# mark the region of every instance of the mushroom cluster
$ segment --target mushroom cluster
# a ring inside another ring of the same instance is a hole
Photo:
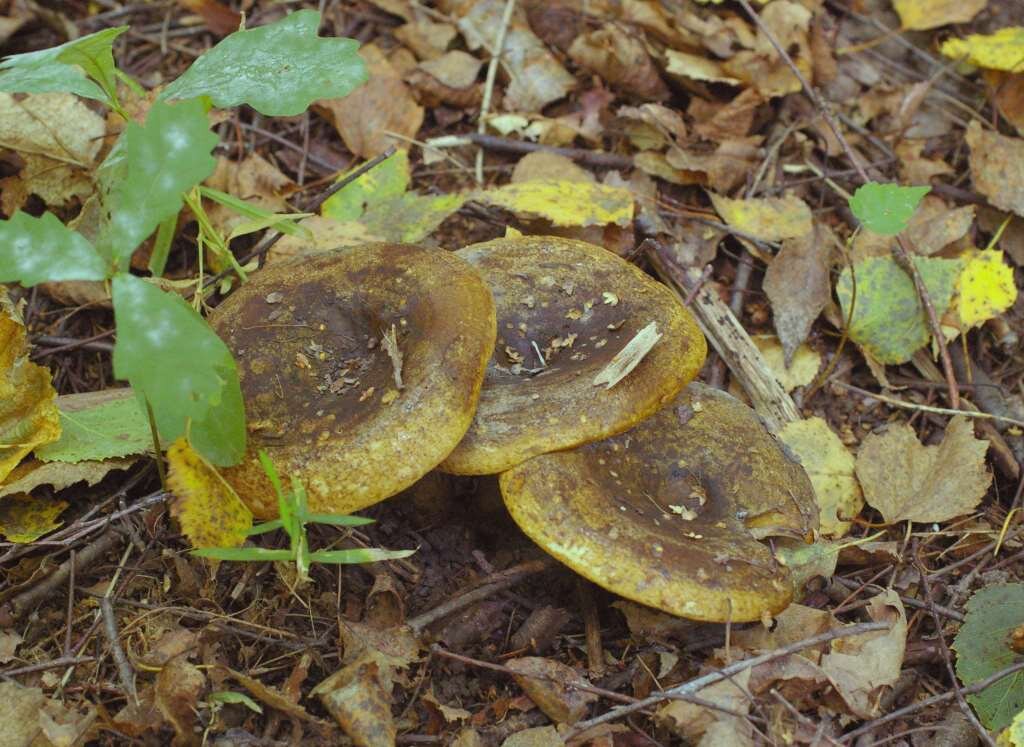
[[[743,622],[782,610],[794,593],[788,572],[762,539],[811,536],[818,525],[812,489],[803,468],[789,459],[749,408],[723,393],[692,383],[706,355],[706,344],[692,316],[672,292],[623,259],[599,247],[559,237],[502,238],[451,252],[404,245],[374,244],[269,267],[225,301],[210,319],[238,359],[250,430],[250,450],[244,462],[223,475],[259,517],[273,516],[277,502],[255,455],[265,449],[281,471],[305,482],[313,511],[347,513],[393,496],[435,468],[456,475],[498,475],[503,499],[513,519],[538,545],[585,577],[621,596],[689,619]]]

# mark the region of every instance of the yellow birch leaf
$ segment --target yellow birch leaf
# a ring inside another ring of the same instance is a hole
[[[796,196],[788,195],[782,198],[748,199],[732,199],[709,192],[710,198],[716,211],[728,225],[755,238],[767,241],[777,241],[803,236],[809,233],[813,228],[811,211],[807,204]]]
[[[235,547],[243,544],[252,525],[252,513],[230,486],[210,464],[190,446],[184,438],[179,438],[168,448],[167,457],[169,466],[168,484],[176,498],[170,510],[180,523],[182,530],[194,547]]]
[[[821,355],[805,344],[800,345],[795,351],[790,366],[786,365],[784,352],[780,339],[774,335],[755,335],[750,338],[761,352],[766,364],[785,391],[790,392],[798,387],[808,385],[813,381],[821,366],[822,360]]]
[[[598,184],[553,180],[536,180],[508,185],[474,193],[472,199],[515,212],[549,220],[556,226],[583,226],[615,224],[625,227],[631,223],[634,213],[633,195],[626,189]]]
[[[959,296],[957,306],[961,320],[966,327],[979,325],[1012,307],[1017,297],[1017,290],[1014,280],[1014,270],[1003,261],[1003,252],[999,250],[981,250],[966,255],[967,262],[958,279]]]
[[[963,60],[977,67],[1012,72],[1024,72],[1024,27],[1004,27],[989,35],[972,34],[964,39],[952,38],[943,43],[940,48],[943,55],[955,60]]]
[[[927,30],[950,24],[967,23],[988,4],[988,0],[893,0],[893,6],[899,16],[903,30]]]
[[[850,527],[850,522],[842,520],[853,518],[859,514],[864,504],[861,488],[855,476],[855,459],[825,421],[819,416],[787,424],[778,437],[798,456],[813,485],[820,512],[820,530],[822,534],[838,538],[846,534]]]
[[[0,289],[0,482],[4,481],[17,464],[36,447],[56,441],[61,435],[60,416],[56,404],[56,395],[48,369],[29,361],[25,327],[18,312],[5,290]]]
[[[55,520],[68,506],[67,502],[44,497],[37,497],[26,494],[17,494],[0,500],[0,533],[11,543],[29,543],[61,526],[61,522]]]

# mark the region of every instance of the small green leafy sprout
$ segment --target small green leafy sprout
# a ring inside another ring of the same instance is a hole
[[[287,533],[290,543],[289,549],[272,549],[252,547],[234,548],[199,548],[192,551],[193,555],[219,560],[260,562],[271,561],[295,562],[299,579],[309,580],[308,570],[311,563],[340,564],[358,564],[405,558],[414,553],[413,549],[396,551],[373,548],[310,552],[305,527],[309,523],[339,526],[359,526],[373,523],[372,519],[356,516],[310,513],[307,506],[307,497],[305,489],[301,482],[292,476],[292,490],[285,492],[276,469],[264,451],[260,451],[259,456],[261,463],[277,494],[280,518],[253,526],[247,533],[251,536],[282,529]]]

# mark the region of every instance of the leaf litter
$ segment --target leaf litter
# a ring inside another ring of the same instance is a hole
[[[995,453],[1012,453],[1024,415],[1015,386],[1021,330],[1019,302],[1021,185],[1022,18],[992,0],[901,2],[870,9],[783,0],[755,4],[760,26],[737,5],[634,2],[515,3],[492,88],[483,81],[501,29],[505,2],[374,0],[357,27],[369,81],[350,95],[298,80],[293,101],[271,101],[240,84],[232,95],[266,114],[290,114],[321,96],[309,118],[261,118],[241,109],[205,183],[275,213],[300,212],[313,191],[394,144],[397,154],[341,191],[271,250],[271,260],[376,241],[422,242],[451,249],[516,231],[581,237],[644,265],[651,239],[696,270],[701,286],[682,295],[699,312],[701,291],[720,294],[762,351],[757,366],[794,404],[795,419],[777,435],[809,475],[818,499],[819,535],[777,541],[777,555],[798,580],[794,602],[767,627],[700,625],[582,591],[570,573],[547,566],[518,578],[511,595],[458,604],[534,553],[481,484],[436,474],[376,511],[372,529],[317,528],[316,545],[348,549],[379,544],[421,548],[408,560],[312,571],[313,584],[300,586],[287,566],[203,562],[182,552],[192,543],[245,541],[245,516],[208,467],[171,449],[176,519],[161,508],[146,414],[130,394],[71,411],[60,400],[108,390],[111,371],[103,343],[49,353],[59,339],[90,339],[111,324],[93,297],[27,296],[26,327],[14,327],[17,368],[36,377],[11,391],[48,403],[42,437],[15,442],[0,504],[8,534],[5,547],[5,610],[67,558],[65,539],[84,554],[110,512],[151,549],[122,565],[108,549],[106,565],[77,565],[74,634],[111,581],[120,582],[115,618],[140,683],[139,700],[98,729],[88,694],[58,688],[57,669],[28,672],[7,701],[26,704],[51,745],[106,732],[191,743],[201,731],[225,740],[301,733],[307,742],[389,744],[401,738],[459,744],[578,744],[572,720],[598,745],[628,739],[630,730],[705,744],[757,744],[759,729],[778,740],[838,739],[863,727],[879,739],[940,725],[954,693],[1015,662],[1011,623],[976,633],[978,617],[1021,576],[1015,482]],[[21,234],[43,237],[42,206],[70,219],[100,186],[147,224],[177,215],[182,231],[169,251],[168,280],[193,287],[200,274],[181,204],[97,169],[112,141],[95,105],[55,92],[1,95],[23,107],[0,107],[4,165],[0,211],[29,213]],[[227,5],[210,1],[174,9],[166,22],[176,35],[165,56],[153,40],[127,35],[119,44],[143,53],[141,80],[172,79],[196,56],[232,30]],[[617,704],[585,689],[587,682],[634,699],[733,662],[875,620],[888,627],[789,652],[694,692],[702,701],[661,703],[653,715],[587,726]],[[843,132],[884,184],[932,189],[916,209],[885,191],[861,200],[848,153],[800,92],[801,83],[772,41],[827,98]],[[282,46],[298,75],[345,30],[329,17],[317,29],[303,8]],[[515,671],[530,653],[509,647],[531,612],[557,605],[566,619],[526,677]],[[64,41],[29,23],[31,3],[0,10],[0,37],[36,50]],[[950,341],[963,400],[1000,420],[949,416],[948,383],[934,361],[938,333]],[[1021,705],[1002,695],[1012,678],[966,697],[992,732],[1012,723]],[[57,641],[22,629],[8,668],[70,656]],[[52,58],[62,84],[98,101],[102,90],[81,75],[81,45],[72,43]],[[905,240],[940,324],[934,326],[912,280],[890,253]],[[64,625],[65,600],[53,586],[33,603],[53,626]],[[433,654],[424,656],[423,618],[452,603]],[[108,238],[119,260],[143,272],[149,259],[116,235]],[[135,658],[176,627],[187,645],[155,658]],[[950,682],[935,635],[954,636],[960,682]],[[117,681],[109,659],[78,663],[72,676]],[[89,245],[65,282],[94,278]],[[51,362],[57,400],[47,390],[29,355]],[[880,723],[896,692],[917,711]],[[57,127],[18,117],[44,100]],[[6,65],[0,86],[38,74],[34,68]],[[229,235],[238,219],[210,204],[218,229]],[[186,360],[131,361],[147,375]],[[83,42],[102,51],[121,31],[110,29]],[[61,11],[91,32],[102,27],[76,8]],[[489,95],[486,139],[478,138],[476,118]],[[35,282],[19,259],[6,281]],[[916,562],[951,585],[922,584]],[[712,363],[706,375],[721,382],[736,373]],[[483,148],[484,183],[468,168]],[[993,393],[972,377],[975,370],[994,375]],[[759,407],[764,392],[732,383]],[[922,683],[913,696],[899,689],[908,676]],[[192,116],[188,132],[214,146]],[[231,240],[240,257],[256,238]],[[30,429],[35,416],[18,415],[13,427]],[[390,327],[383,325],[374,344],[386,346]],[[256,36],[265,18],[246,19]],[[971,638],[993,649],[974,653]],[[928,707],[931,692],[948,698]]]

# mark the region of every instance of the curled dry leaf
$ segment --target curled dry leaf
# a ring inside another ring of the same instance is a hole
[[[166,721],[171,724],[175,732],[174,747],[185,747],[199,744],[198,735],[194,729],[198,724],[198,699],[206,687],[206,677],[200,669],[187,660],[188,653],[184,653],[170,659],[161,669],[157,677],[154,689],[155,704]]]
[[[473,109],[480,105],[483,94],[482,84],[477,84],[477,78],[483,62],[462,50],[452,50],[440,56],[422,62],[406,76],[406,80],[419,91],[421,101],[428,106],[443,104],[462,109]]]
[[[129,469],[135,462],[135,458],[113,458],[96,461],[89,460],[77,462],[43,462],[34,458],[21,463],[9,474],[7,480],[0,484],[0,497],[23,492],[27,493],[43,485],[51,485],[55,491],[62,490],[82,481],[91,486],[98,483],[112,471]]]
[[[1024,139],[1005,136],[985,129],[975,119],[967,128],[965,138],[970,150],[969,160],[971,173],[975,188],[989,199],[993,206],[1024,216]]]
[[[21,460],[38,446],[56,441],[61,433],[59,413],[56,406],[56,392],[51,383],[49,369],[29,361],[26,331],[19,312],[4,289],[0,286],[0,483],[4,482]]]
[[[719,706],[721,710],[680,700],[674,700],[658,708],[656,718],[690,743],[704,747],[719,745],[733,747],[753,746],[753,730],[750,721],[745,716],[749,712],[752,700],[748,691],[751,669],[745,669],[734,676],[701,689],[693,694],[704,702]]]
[[[812,231],[784,241],[781,249],[766,269],[763,287],[772,305],[774,326],[784,349],[787,364],[791,362],[797,349],[807,337],[812,325],[830,299],[830,280],[829,276],[831,248],[827,229],[816,222]]]
[[[971,512],[983,498],[993,477],[985,468],[984,459],[989,442],[974,438],[972,421],[962,415],[951,419],[941,444],[926,447],[918,441],[913,428],[904,424],[892,425],[883,434],[870,434],[863,442],[857,456],[856,472],[868,504],[880,511],[887,524],[907,520],[915,522],[943,522]]]

